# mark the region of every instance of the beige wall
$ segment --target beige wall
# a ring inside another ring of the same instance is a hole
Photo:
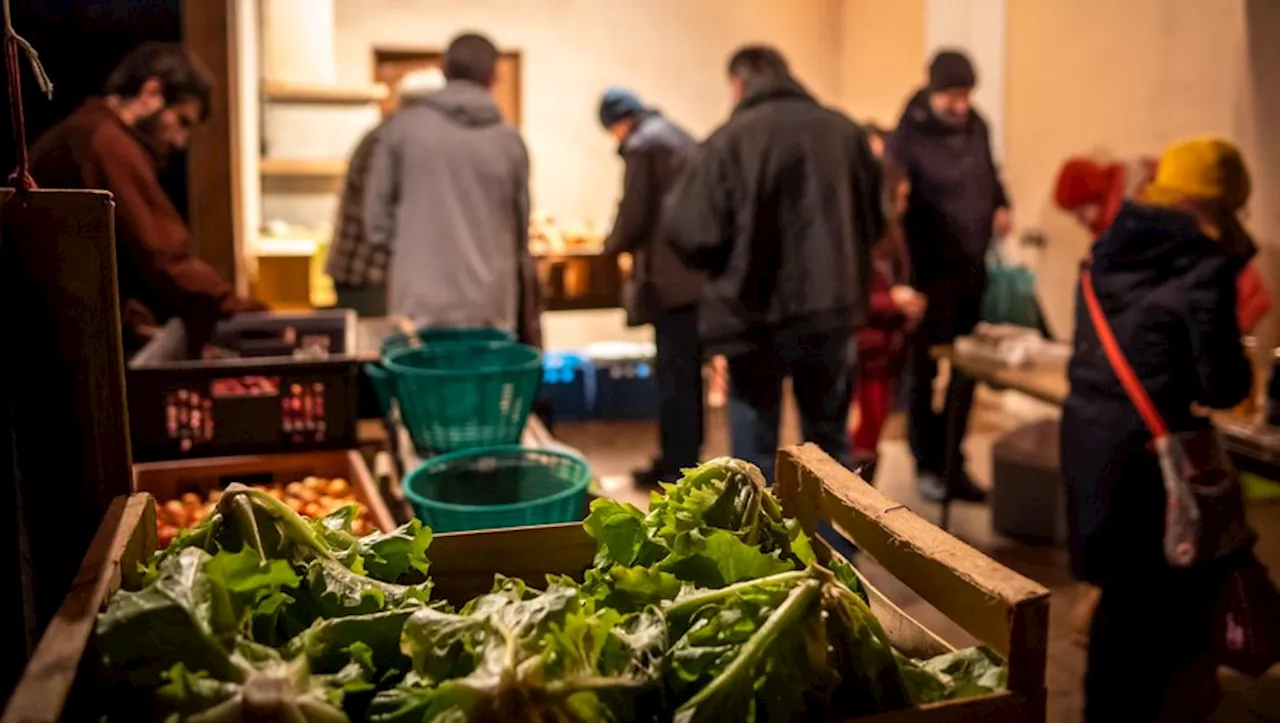
[[[371,82],[374,47],[441,49],[457,31],[475,28],[491,35],[500,46],[523,52],[523,130],[532,155],[534,204],[565,221],[610,221],[620,186],[621,167],[613,143],[597,122],[598,95],[611,84],[626,85],[700,136],[724,118],[731,105],[723,69],[728,56],[741,43],[767,41],[779,47],[814,93],[828,102],[837,101],[840,0],[655,0],[627,3],[575,0],[521,2],[514,0],[335,0],[338,81],[351,84]]]
[[[1088,238],[1081,228],[1051,205],[1052,185],[1061,160],[1072,154],[1095,152],[1121,156],[1158,152],[1168,142],[1193,133],[1217,133],[1241,143],[1255,171],[1255,193],[1250,224],[1262,245],[1280,247],[1280,204],[1272,202],[1280,192],[1280,135],[1260,121],[1267,102],[1271,119],[1279,117],[1280,89],[1280,4],[1269,0],[1215,0],[1211,2],[1171,2],[1167,0],[1048,0],[1008,3],[1006,139],[1006,176],[1022,228],[1039,227],[1049,235],[1049,248],[1040,267],[1040,292],[1056,332],[1071,333],[1075,266],[1087,251]],[[1261,259],[1271,272],[1273,255]],[[1273,289],[1280,279],[1270,273]]]
[[[891,3],[880,0],[843,0],[840,24],[841,32],[839,51],[839,104],[858,121],[873,121],[886,128],[895,125],[908,97],[923,82],[925,71],[925,0],[897,0]]]

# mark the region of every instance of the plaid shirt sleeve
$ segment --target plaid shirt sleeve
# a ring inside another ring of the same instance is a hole
[[[326,270],[335,283],[359,287],[384,285],[390,249],[370,244],[365,238],[363,218],[363,203],[365,183],[377,141],[377,128],[364,137],[353,152],[345,179]]]

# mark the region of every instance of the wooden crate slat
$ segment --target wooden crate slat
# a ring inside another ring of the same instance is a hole
[[[880,562],[882,566],[950,619],[1008,659],[1010,689],[1037,693],[1043,689],[1047,649],[1049,590],[1004,567],[883,495],[810,443],[779,450],[776,489],[790,515],[796,516],[807,531],[816,531],[818,521],[825,518],[845,530],[857,546]]]
[[[357,499],[366,506],[375,525],[383,531],[394,530],[396,524],[363,457],[357,450],[324,450],[270,455],[249,455],[134,464],[134,491],[151,493],[161,500],[174,499],[189,488],[204,494],[219,487],[222,478],[238,476],[270,475],[272,483],[286,483],[300,480],[310,475],[328,478],[344,477],[352,487]]]
[[[98,614],[104,603],[120,586],[122,578],[137,581],[137,565],[155,545],[155,510],[152,498],[145,494],[133,494],[113,501],[92,542],[68,594],[44,633],[5,709],[3,723],[51,723],[58,720],[74,683]]]

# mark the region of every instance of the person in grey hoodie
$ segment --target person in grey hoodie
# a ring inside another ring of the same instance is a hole
[[[418,328],[493,328],[518,333],[526,331],[520,321],[522,309],[522,287],[531,279],[532,259],[528,250],[529,207],[527,150],[518,130],[504,121],[491,93],[499,51],[488,38],[466,33],[451,41],[442,63],[447,86],[425,98],[407,103],[385,125],[374,153],[366,188],[364,220],[369,243],[388,246],[392,252],[389,279],[389,313],[406,317]]]

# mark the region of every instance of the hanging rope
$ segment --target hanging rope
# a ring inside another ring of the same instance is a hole
[[[25,119],[22,102],[21,77],[19,62],[19,49],[25,53],[32,67],[32,71],[41,90],[48,97],[52,98],[53,86],[40,61],[38,54],[28,41],[17,34],[13,27],[9,0],[0,0],[3,10],[5,61],[15,147],[16,168],[8,179],[9,185],[24,191],[36,188],[36,184],[30,173],[25,128]]]

